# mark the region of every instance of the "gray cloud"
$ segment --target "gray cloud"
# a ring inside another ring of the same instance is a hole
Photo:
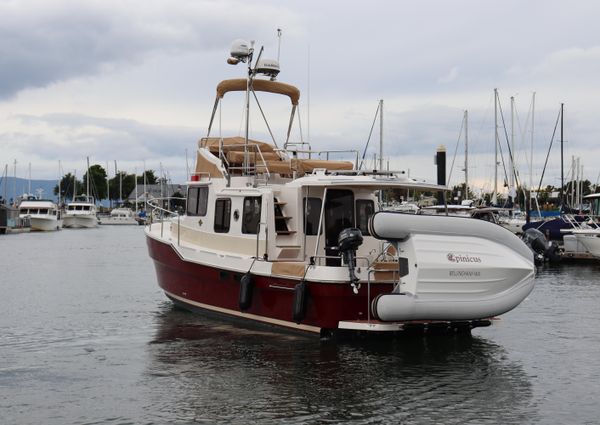
[[[199,136],[201,130],[192,128],[143,124],[134,120],[101,118],[75,114],[48,114],[41,116],[32,116],[22,115],[17,118],[24,124],[31,126],[41,125],[47,130],[38,132],[0,134],[0,139],[5,147],[20,146],[25,153],[43,158],[57,158],[65,160],[77,160],[91,155],[100,160],[104,159],[137,160],[175,156],[183,156],[186,149],[192,151]]]
[[[216,49],[226,50],[233,38],[250,34],[257,37],[274,38],[273,22],[277,19],[293,19],[288,12],[275,6],[261,7],[261,14],[254,14],[252,21],[246,18],[254,9],[245,2],[215,2],[206,0],[173,2],[152,0],[135,4],[115,0],[78,2],[62,1],[23,0],[16,2],[0,1],[0,14],[2,21],[0,28],[0,99],[11,97],[23,89],[39,87],[76,77],[97,74],[125,64],[137,64],[149,55],[161,52],[176,53]]]

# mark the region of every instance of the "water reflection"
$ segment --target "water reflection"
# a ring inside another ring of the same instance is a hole
[[[413,337],[379,341],[373,340],[339,342],[321,341],[317,338],[247,328],[218,319],[193,314],[166,307],[157,318],[156,336],[148,348],[150,356],[144,380],[155,412],[170,420],[240,423],[305,423],[342,422],[369,423],[373,421],[401,423],[522,423],[534,420],[538,416],[532,401],[531,385],[521,366],[510,360],[502,347],[478,337],[458,336]]]

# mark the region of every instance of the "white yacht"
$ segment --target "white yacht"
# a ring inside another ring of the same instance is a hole
[[[69,203],[67,206],[64,217],[63,227],[68,228],[92,228],[98,226],[97,212],[95,203],[93,197],[85,195],[75,197],[73,202]]]
[[[598,219],[600,216],[600,192],[583,197],[590,202],[590,218],[587,220],[579,224],[577,228],[570,232],[576,237],[578,243],[584,246],[587,251],[593,256],[600,259],[600,226],[598,223]]]
[[[139,225],[138,220],[136,220],[136,216],[132,209],[128,208],[115,208],[111,210],[110,214],[99,216],[99,224],[104,225]]]
[[[32,231],[48,231],[59,230],[62,226],[61,214],[56,204],[49,200],[36,199],[35,197],[30,195],[24,198],[24,200],[19,203],[19,218],[29,220]]]

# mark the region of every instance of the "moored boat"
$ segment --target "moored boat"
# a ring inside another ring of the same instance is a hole
[[[19,218],[23,220],[29,220],[31,231],[48,231],[59,230],[62,226],[61,214],[56,204],[49,200],[37,199],[33,196],[27,196],[19,203]]]
[[[290,142],[290,134],[300,95],[296,87],[275,81],[258,79],[261,72],[274,79],[278,72],[276,62],[258,60],[256,65],[252,65],[253,50],[238,43],[232,51],[231,63],[248,61],[249,78],[222,81],[219,85],[207,136],[199,141],[195,171],[188,183],[186,214],[174,214],[148,225],[145,230],[149,253],[154,262],[159,285],[175,303],[191,310],[207,310],[252,321],[323,334],[344,330],[372,332],[403,330],[406,326],[430,324],[467,328],[489,324],[489,319],[515,308],[533,289],[535,270],[531,251],[520,239],[506,229],[489,222],[457,217],[433,217],[380,211],[378,192],[384,189],[439,190],[443,187],[416,181],[399,172],[359,170],[356,161],[321,159],[330,157],[327,152],[317,152]],[[284,146],[250,139],[247,131],[242,137],[211,137],[210,132],[225,93],[246,92],[246,114],[251,100],[262,92],[287,96],[293,105]],[[169,213],[157,206],[158,216]]]
[[[98,220],[99,224],[104,225],[137,225],[139,224],[133,211],[129,208],[113,208],[109,214],[101,215],[98,216]]]
[[[96,206],[93,197],[85,195],[75,197],[73,202],[68,203],[65,212],[63,222],[63,227],[68,228],[92,228],[97,227],[98,223]]]

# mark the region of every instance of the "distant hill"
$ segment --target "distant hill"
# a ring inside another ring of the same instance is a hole
[[[29,187],[31,187],[31,194],[37,196],[40,190],[41,192],[41,198],[56,201],[58,200],[53,192],[54,188],[57,184],[57,180],[31,180],[31,186],[29,186],[29,179],[9,177],[4,178],[0,177],[0,196],[9,200],[10,201],[15,195],[18,197],[29,192]]]

